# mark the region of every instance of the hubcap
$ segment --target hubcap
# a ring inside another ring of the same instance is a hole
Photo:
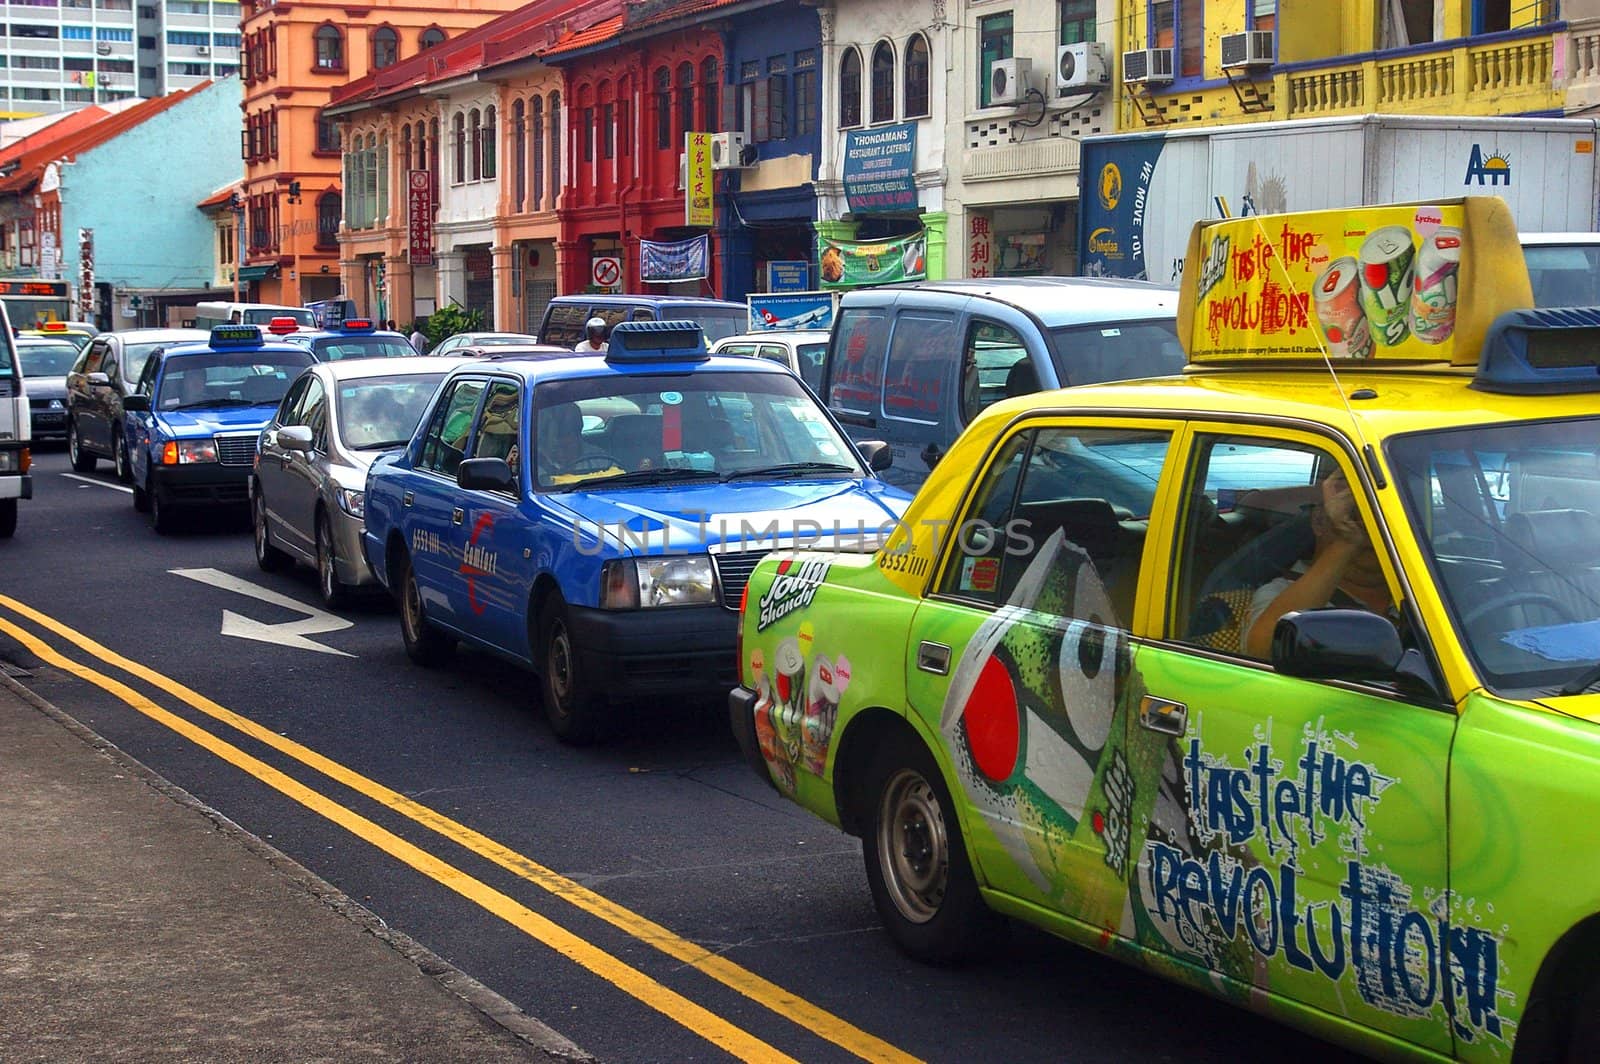
[[[568,711],[572,680],[571,648],[564,624],[557,622],[552,632],[548,654],[548,669],[552,694],[558,704],[557,708],[564,713]]]
[[[69,435],[68,439],[69,451],[69,457],[74,463],[78,461],[79,457],[79,447],[77,430],[74,422],[69,427]]]
[[[326,531],[326,524],[319,524],[318,528],[317,547],[318,565],[324,597],[331,598],[336,590],[336,568],[332,549]]]
[[[421,610],[420,595],[413,575],[408,573],[404,595],[402,619],[408,641],[416,642],[421,628]]]
[[[128,474],[128,466],[125,442],[120,435],[116,438],[114,449],[115,454],[114,461],[118,478],[126,478]]]
[[[265,521],[264,505],[259,495],[254,498],[252,508],[254,520],[253,525],[255,545],[258,559],[266,558],[267,540],[267,534]]]
[[[904,768],[893,776],[883,792],[876,844],[888,894],[900,913],[912,923],[925,923],[936,916],[943,901],[948,882],[949,845],[942,811],[931,785],[920,774]]]

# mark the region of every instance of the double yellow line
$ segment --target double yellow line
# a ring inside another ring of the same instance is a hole
[[[455,843],[667,955],[861,1059],[876,1062],[910,1062],[916,1059],[801,997],[627,909],[458,822],[214,702],[177,681],[118,654],[89,637],[15,599],[0,594],[0,605],[62,638],[99,661],[128,674]],[[127,684],[64,655],[49,643],[5,617],[0,617],[0,632],[12,637],[43,661],[100,688],[136,710],[477,905],[741,1060],[788,1061],[788,1055],[499,891],[210,732],[169,711]]]

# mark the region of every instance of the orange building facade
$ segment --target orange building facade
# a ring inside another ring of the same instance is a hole
[[[343,150],[338,123],[321,113],[333,90],[454,39],[517,5],[515,0],[432,0],[423,4],[389,1],[274,3],[270,0],[247,0],[241,6],[241,72],[244,88],[241,152],[245,161],[243,218],[247,249],[240,275],[254,301],[294,305],[340,296],[342,280],[338,236],[343,209],[341,177]]]

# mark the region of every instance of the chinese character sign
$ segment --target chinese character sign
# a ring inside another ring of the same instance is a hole
[[[433,225],[433,191],[430,171],[423,169],[408,170],[408,234],[409,262],[413,265],[432,265],[434,256]]]
[[[94,231],[90,228],[79,228],[80,257],[79,304],[80,313],[84,320],[93,321],[95,317],[95,302]]]
[[[993,275],[993,239],[991,221],[986,215],[971,214],[969,224],[970,235],[968,259],[968,276],[975,278],[985,278]]]
[[[712,133],[689,132],[685,134],[686,144],[687,170],[685,185],[685,222],[687,226],[708,228],[714,225],[713,176],[711,150]]]

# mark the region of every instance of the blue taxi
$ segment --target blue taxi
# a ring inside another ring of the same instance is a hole
[[[350,318],[325,329],[292,331],[282,337],[287,342],[297,344],[309,349],[320,363],[360,358],[391,357],[412,357],[418,354],[406,336],[396,331],[378,329],[374,321],[367,319]]]
[[[558,738],[578,744],[600,737],[622,698],[715,696],[734,675],[736,617],[748,575],[767,551],[804,544],[844,551],[872,550],[901,514],[910,496],[877,478],[889,455],[883,444],[853,444],[795,375],[774,363],[708,354],[702,330],[692,322],[630,322],[617,325],[605,355],[517,354],[464,365],[446,377],[407,449],[377,459],[367,476],[363,546],[371,569],[400,601],[401,631],[408,654],[422,665],[440,664],[460,641],[509,656],[538,673],[544,711]]]
[[[157,532],[171,531],[180,510],[247,505],[258,434],[271,419],[293,379],[314,360],[306,347],[265,339],[259,326],[232,324],[213,327],[207,342],[179,343],[154,353],[146,362],[133,394],[124,399],[126,444],[130,458],[134,509],[150,515]]]

